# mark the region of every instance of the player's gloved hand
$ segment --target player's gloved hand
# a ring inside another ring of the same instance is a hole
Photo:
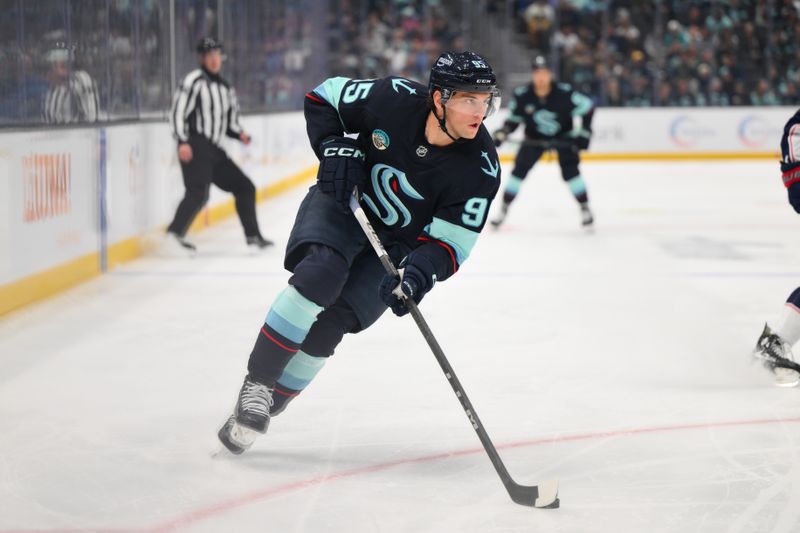
[[[792,160],[785,153],[781,163],[782,180],[787,189],[789,202],[797,213],[800,213],[800,163]],[[782,144],[786,144],[785,140]]]
[[[572,130],[568,133],[568,137],[572,140],[574,147],[578,150],[584,150],[588,149],[590,141],[591,133],[587,130],[582,129],[578,130]]]
[[[403,316],[409,312],[405,302],[410,298],[418,305],[424,296],[433,286],[435,282],[435,271],[433,263],[424,254],[416,254],[412,252],[401,265],[400,276],[395,276],[387,273],[382,280],[379,289],[381,298],[387,306],[391,308],[394,314],[398,316]]]
[[[498,147],[506,140],[508,135],[506,131],[502,129],[498,129],[500,130],[495,131],[493,135],[493,140],[496,147]]]
[[[366,180],[364,165],[365,156],[355,139],[337,136],[331,136],[322,141],[320,147],[321,157],[317,178],[319,187],[322,192],[332,195],[340,205],[344,211],[349,212],[349,201],[354,187],[363,185]]]
[[[800,214],[800,182],[796,182],[788,187],[788,196],[789,202],[797,213]]]

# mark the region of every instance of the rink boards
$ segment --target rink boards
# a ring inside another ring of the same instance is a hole
[[[0,226],[0,315],[83,281],[145,252],[153,237],[169,222],[184,191],[173,139],[166,123],[140,123],[93,128],[18,131],[0,134],[0,193],[4,214]],[[775,158],[783,124],[795,109],[775,107],[771,108],[724,108],[600,109],[596,113],[591,151],[584,155],[585,160],[635,160]],[[261,199],[313,178],[316,160],[308,145],[302,112],[245,117],[244,126],[254,139],[249,147],[229,142],[228,151],[256,184]],[[194,231],[235,213],[231,197],[213,187],[207,209],[196,218]],[[502,124],[506,110],[486,121],[490,131]],[[500,156],[506,163],[513,158],[513,144],[506,145]],[[521,137],[521,129],[513,137]]]

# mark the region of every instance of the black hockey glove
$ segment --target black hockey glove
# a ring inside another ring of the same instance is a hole
[[[493,135],[493,140],[496,147],[500,147],[503,142],[507,139],[508,135],[507,131],[503,129],[498,129],[500,130],[495,131]]]
[[[321,157],[317,178],[320,190],[325,193],[333,196],[345,212],[350,212],[348,205],[354,187],[363,185],[366,180],[364,165],[365,154],[360,148],[356,139],[336,136],[331,136],[322,141],[320,148]]]
[[[575,141],[575,144],[579,151],[580,150],[587,150],[589,146],[590,142],[590,138],[588,136],[586,137],[577,137]]]
[[[411,298],[418,305],[423,297],[435,285],[435,267],[428,257],[422,254],[416,254],[412,252],[401,265],[402,279],[398,276],[394,276],[388,273],[384,275],[379,288],[381,298],[387,306],[391,308],[394,314],[398,316],[403,316],[409,312],[405,302],[406,298]],[[397,294],[402,291],[402,296]]]

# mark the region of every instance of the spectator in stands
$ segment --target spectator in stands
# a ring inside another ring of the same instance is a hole
[[[755,90],[750,93],[750,105],[763,106],[773,106],[780,105],[780,100],[778,96],[768,83],[767,80],[761,79],[758,82]]]
[[[612,77],[607,80],[606,89],[606,97],[605,106],[620,107],[626,104],[623,97],[619,79],[616,77]]]
[[[555,17],[555,12],[552,6],[545,0],[536,0],[525,9],[524,16],[530,41],[533,48],[545,52],[549,51],[550,45],[550,37]]]
[[[673,106],[677,104],[673,98],[673,92],[670,83],[666,81],[662,81],[659,86],[657,100],[661,106]]]
[[[745,106],[750,105],[750,99],[743,80],[736,80],[733,85],[733,90],[730,99],[731,105],[736,106]]]
[[[664,35],[663,42],[664,47],[667,53],[675,53],[689,44],[690,40],[689,35],[678,21],[673,19],[668,22],[666,31]]]
[[[674,97],[674,104],[681,107],[702,106],[706,105],[705,98],[698,88],[696,80],[691,80],[687,78],[680,78],[677,82],[676,93]]]
[[[19,77],[11,76],[0,76],[0,122],[8,124],[26,124],[42,121],[42,103],[48,90],[48,84],[44,77],[39,74],[34,67],[34,63],[30,53],[22,52],[17,55],[20,67]],[[15,54],[5,54],[0,49],[0,64],[13,64],[13,58]]]
[[[708,30],[713,33],[718,33],[724,29],[733,29],[733,22],[725,13],[721,5],[714,5],[711,10],[711,12],[706,19],[705,25]]]
[[[624,105],[634,107],[649,107],[653,105],[652,90],[648,77],[641,75],[635,77],[631,80],[630,89],[630,93],[628,94]]]
[[[709,106],[730,106],[730,99],[723,89],[721,80],[717,77],[712,77],[709,83],[706,99]]]
[[[616,18],[616,22],[610,39],[612,44],[620,54],[627,56],[632,49],[636,47],[640,37],[640,33],[639,29],[635,27],[631,21],[630,13],[626,8],[621,8],[617,11]]]

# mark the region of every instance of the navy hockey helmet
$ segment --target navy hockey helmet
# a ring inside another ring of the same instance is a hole
[[[491,67],[483,57],[471,51],[460,52],[445,52],[439,56],[431,69],[429,83],[429,91],[431,95],[435,89],[442,90],[442,99],[448,99],[454,91],[486,93],[497,94],[496,77]]]
[[[531,66],[532,70],[544,69],[551,70],[549,63],[546,57],[542,55],[538,55],[534,57]]]
[[[496,110],[499,99],[499,92],[496,86],[496,77],[491,67],[483,57],[470,51],[462,52],[445,52],[438,57],[431,69],[428,87],[430,96],[429,104],[438,121],[441,128],[451,139],[456,140],[448,131],[445,120],[447,103],[455,92],[485,93],[490,95],[484,118],[490,115]],[[439,117],[432,99],[435,90],[439,90],[441,94],[441,102],[446,111]]]
[[[222,50],[222,43],[211,37],[203,37],[198,43],[196,47],[197,53],[201,54],[205,54],[210,52],[214,50]]]

